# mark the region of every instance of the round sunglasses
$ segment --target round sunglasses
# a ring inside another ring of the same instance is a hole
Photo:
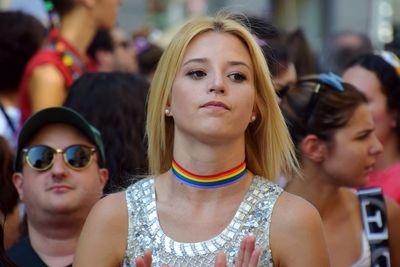
[[[75,170],[81,170],[87,167],[92,162],[93,155],[96,151],[95,148],[82,145],[72,145],[63,149],[55,149],[48,146],[42,145],[37,145],[22,149],[25,159],[25,160],[30,167],[35,170],[40,171],[45,171],[51,168],[55,162],[56,154],[60,153],[63,155],[63,159],[67,166]]]

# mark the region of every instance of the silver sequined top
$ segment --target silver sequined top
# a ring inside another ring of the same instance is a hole
[[[280,187],[261,177],[255,176],[249,190],[231,222],[220,234],[209,240],[196,243],[182,243],[174,241],[163,233],[159,223],[156,207],[156,200],[154,186],[154,179],[150,177],[140,181],[129,187],[126,192],[126,198],[129,218],[127,247],[123,263],[123,267],[130,267],[135,266],[135,257],[143,255],[145,249],[151,249],[153,256],[153,266],[161,266],[165,264],[171,266],[214,266],[215,258],[218,252],[223,251],[227,254],[227,266],[234,266],[234,261],[239,249],[242,238],[247,234],[254,234],[256,238],[256,246],[262,250],[258,266],[273,266],[272,257],[269,242],[269,235],[271,216],[274,205],[282,191]]]

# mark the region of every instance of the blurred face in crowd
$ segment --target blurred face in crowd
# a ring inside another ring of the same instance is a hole
[[[351,118],[346,126],[337,130],[332,141],[332,145],[328,145],[328,151],[323,163],[323,170],[327,173],[331,183],[341,186],[355,187],[365,185],[368,181],[368,174],[373,168],[376,161],[376,157],[382,150],[382,146],[376,136],[374,129],[374,124],[371,113],[369,111],[367,105],[363,104],[356,108]]]
[[[247,49],[239,39],[232,34],[213,32],[209,31],[201,34],[194,38],[188,46],[181,65],[176,76],[172,89],[170,101],[170,107],[175,126],[175,137],[186,136],[194,136],[198,140],[204,140],[208,142],[215,140],[232,142],[232,138],[237,138],[244,142],[244,133],[251,120],[255,103],[254,69],[250,55]]]
[[[290,83],[292,83],[296,82],[297,78],[297,75],[295,67],[293,63],[291,61],[284,70],[279,73],[278,74],[277,76],[273,77],[273,82],[275,86],[275,90],[278,90]]]
[[[387,96],[383,93],[383,89],[379,80],[375,73],[360,66],[355,66],[346,70],[343,74],[343,80],[353,85],[366,96],[368,103],[368,107],[372,114],[376,129],[376,133],[379,139],[383,145],[395,134],[393,128],[396,126],[392,124],[395,122],[395,115],[388,110],[387,101]]]
[[[53,164],[49,169],[42,171],[36,170],[29,166],[24,155],[22,157],[22,173],[14,173],[13,180],[21,200],[25,203],[28,216],[40,216],[44,214],[50,215],[78,213],[87,214],[96,201],[100,199],[103,189],[108,177],[108,173],[106,169],[99,168],[97,161],[97,153],[93,153],[91,162],[84,168],[80,169],[73,169],[65,163],[62,153],[57,153]],[[64,149],[72,145],[84,145],[92,148],[96,147],[88,141],[79,131],[69,125],[61,124],[51,124],[43,128],[32,138],[27,146],[27,148],[38,145],[44,145],[56,149]]]
[[[133,46],[122,29],[118,28],[114,28],[111,32],[111,35],[113,40],[114,52],[113,50],[114,58],[114,70],[118,71],[129,72],[133,73],[138,71],[138,68],[136,60],[136,54]]]

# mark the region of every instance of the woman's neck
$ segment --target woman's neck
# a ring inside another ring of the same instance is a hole
[[[303,165],[302,171],[304,177],[297,177],[290,181],[288,183],[285,188],[285,191],[299,196],[305,199],[315,206],[319,212],[322,218],[328,215],[338,203],[338,198],[340,198],[340,187],[331,184],[326,182],[329,178],[318,167],[309,166],[305,167]]]
[[[181,166],[185,169],[193,173],[200,175],[211,175],[225,171],[233,168],[245,161],[245,148],[244,137],[230,142],[218,144],[206,144],[202,142],[198,142],[191,140],[190,141],[184,138],[180,138],[177,134],[174,140],[173,159]]]
[[[178,138],[174,140],[173,159],[183,168],[189,172],[198,175],[206,176],[213,175],[226,171],[238,166],[245,161],[245,155],[244,142],[241,140],[228,144],[214,145],[210,145],[198,142],[192,142],[188,143]],[[170,171],[164,174],[169,182],[166,185],[172,195],[176,195],[176,190],[179,190],[179,195],[195,202],[200,201],[211,201],[236,190],[241,191],[241,187],[250,183],[253,175],[249,170],[239,179],[235,182],[231,184],[216,188],[200,188],[181,182],[173,173],[171,169]]]
[[[92,40],[97,30],[97,25],[92,17],[85,8],[81,7],[77,7],[76,9],[63,17],[60,24],[60,32],[64,39],[66,39],[81,55],[85,55],[86,51]]]

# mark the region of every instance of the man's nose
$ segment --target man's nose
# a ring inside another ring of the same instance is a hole
[[[67,169],[68,167],[64,161],[63,156],[62,154],[57,153],[55,156],[54,162],[50,170],[52,174],[53,178],[64,178],[66,177]]]

